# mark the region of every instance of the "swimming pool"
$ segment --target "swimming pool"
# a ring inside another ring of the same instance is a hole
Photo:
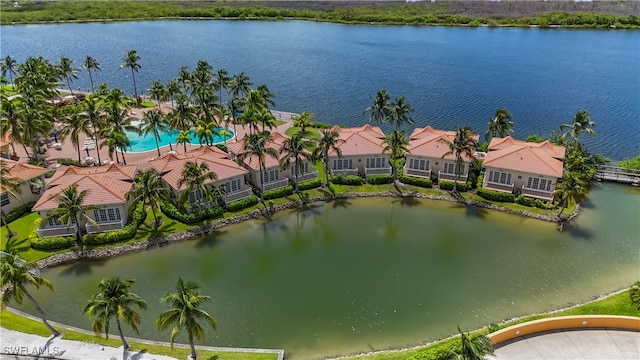
[[[126,134],[130,141],[130,146],[128,151],[135,153],[156,150],[156,144],[154,136],[152,134],[142,135],[127,130]],[[159,142],[160,147],[170,145],[177,146],[176,139],[179,133],[178,129],[170,132],[161,132]],[[226,128],[230,135],[226,136],[214,135],[214,144],[221,143],[234,137],[234,133],[233,130]],[[192,139],[191,144],[201,144],[193,128],[190,132],[190,136]],[[223,128],[216,128],[217,132]],[[182,144],[178,145],[182,147]]]

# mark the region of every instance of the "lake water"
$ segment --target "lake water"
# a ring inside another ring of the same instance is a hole
[[[615,159],[627,158],[640,154],[640,31],[563,30],[555,29],[481,28],[390,26],[358,26],[295,21],[268,22],[256,21],[158,21],[148,22],[8,26],[0,27],[2,56],[9,55],[22,62],[26,57],[41,55],[56,62],[62,54],[72,59],[78,67],[85,56],[90,55],[99,60],[103,70],[95,75],[96,83],[105,82],[133,93],[129,69],[117,70],[123,55],[128,49],[138,49],[142,68],[137,76],[138,88],[145,92],[152,80],[168,81],[177,76],[181,65],[193,70],[198,59],[205,59],[215,68],[225,68],[232,74],[245,71],[256,84],[266,83],[276,95],[277,109],[294,112],[313,111],[319,121],[356,126],[368,121],[362,112],[369,104],[368,96],[383,88],[388,90],[392,97],[405,96],[415,109],[416,126],[431,125],[439,129],[468,125],[483,134],[488,119],[501,105],[509,110],[515,123],[515,136],[522,137],[536,133],[544,135],[570,121],[579,109],[587,109],[596,123],[597,137],[583,137],[590,149]],[[89,86],[88,75],[82,71],[74,86],[86,90]]]
[[[579,217],[561,232],[551,223],[440,201],[403,200],[387,198],[354,199],[315,204],[302,211],[293,210],[280,213],[271,221],[257,220],[227,227],[208,236],[148,251],[100,261],[84,261],[43,271],[56,287],[55,293],[44,290],[33,292],[53,320],[85,328],[90,328],[90,321],[81,315],[84,302],[94,293],[101,278],[109,276],[132,277],[138,281],[133,290],[147,300],[150,309],[143,311],[139,337],[167,341],[168,333],[159,334],[153,325],[154,318],[163,308],[158,299],[172,289],[178,276],[201,283],[203,292],[214,299],[206,308],[218,320],[218,331],[209,331],[203,344],[217,346],[285,348],[287,358],[306,359],[419,344],[453,334],[457,324],[467,330],[516,316],[559,308],[629,286],[640,277],[640,232],[636,224],[640,216],[640,190],[629,186],[605,184],[595,186]]]

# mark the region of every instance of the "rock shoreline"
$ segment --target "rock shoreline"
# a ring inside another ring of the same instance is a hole
[[[274,205],[268,205],[266,209],[257,209],[249,213],[219,220],[212,224],[201,226],[197,228],[182,231],[168,235],[151,238],[143,241],[113,247],[78,251],[71,251],[50,256],[37,262],[38,268],[46,268],[73,262],[83,259],[102,259],[134,252],[139,252],[204,235],[229,225],[236,224],[249,220],[264,217],[279,211],[298,207],[313,202],[341,199],[371,197],[392,197],[396,198],[405,197],[456,202],[470,206],[470,205],[508,213],[514,215],[523,216],[549,222],[561,223],[557,216],[542,215],[525,211],[518,211],[492,204],[471,200],[462,201],[451,196],[443,195],[431,195],[422,193],[408,192],[401,194],[390,191],[385,192],[359,193],[344,193],[333,196],[323,196],[311,198]],[[576,208],[567,220],[573,219],[578,213],[578,206]]]

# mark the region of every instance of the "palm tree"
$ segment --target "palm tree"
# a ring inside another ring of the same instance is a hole
[[[231,136],[232,134],[229,130],[225,129],[221,129],[218,131],[218,135],[224,139],[223,142],[225,145],[227,141]]]
[[[263,133],[265,131],[265,127],[267,127],[271,130],[276,125],[276,121],[275,118],[267,108],[263,108],[258,112],[257,117],[257,121],[261,123],[262,123],[262,129]]]
[[[149,93],[152,100],[156,100],[158,108],[161,112],[161,101],[163,101],[166,99],[167,93],[166,87],[159,81],[158,80],[154,80],[153,82],[152,80],[151,88],[149,89]]]
[[[14,85],[13,81],[13,77],[16,73],[17,67],[17,61],[9,56],[8,54],[4,59],[1,59],[0,63],[0,67],[2,74],[3,77],[5,77],[7,73],[9,75],[9,79],[11,84]]]
[[[247,94],[251,85],[253,85],[248,76],[243,72],[234,75],[232,80],[229,86],[232,96],[240,98],[243,98],[245,94]]]
[[[562,177],[562,180],[557,183],[555,188],[554,195],[558,200],[559,204],[561,204],[561,208],[558,215],[560,217],[565,208],[570,205],[575,203],[579,203],[585,200],[588,192],[588,184],[579,173],[565,172]]]
[[[83,133],[90,137],[92,136],[92,131],[90,127],[92,124],[89,117],[83,115],[80,107],[76,106],[69,108],[69,114],[65,117],[65,121],[60,130],[60,137],[63,139],[70,135],[72,144],[76,147],[78,156],[78,162],[81,162],[81,153],[79,137],[81,133]]]
[[[167,116],[170,124],[171,128],[181,130],[188,130],[195,121],[196,117],[195,109],[190,105],[190,99],[187,95],[183,94],[179,94],[176,100],[176,107],[169,112]]]
[[[214,84],[214,88],[218,90],[219,94],[218,98],[220,102],[219,106],[222,108],[223,107],[222,102],[222,91],[223,89],[228,91],[230,83],[231,83],[232,79],[228,74],[227,69],[219,69],[215,75]]]
[[[149,169],[145,170],[139,170],[134,177],[134,186],[127,195],[128,199],[131,200],[130,211],[136,208],[140,202],[142,203],[145,208],[150,206],[154,219],[154,224],[156,227],[160,225],[155,210],[160,204],[169,200],[169,192],[161,178],[156,173],[153,169]]]
[[[576,142],[582,132],[592,135],[596,135],[595,129],[594,131],[592,127],[595,126],[595,122],[593,122],[589,114],[586,110],[579,110],[576,114],[573,119],[572,124],[561,124],[559,130],[562,131],[566,129],[567,131],[562,134],[562,139],[566,138],[566,135],[570,135]]]
[[[394,183],[397,187],[398,176],[397,161],[402,158],[405,154],[410,152],[407,148],[408,142],[405,131],[400,131],[396,129],[390,134],[385,137],[386,145],[383,150],[383,153],[390,152],[390,156],[392,171],[394,179]]]
[[[5,191],[11,196],[22,202],[21,198],[20,193],[21,192],[19,184],[20,180],[11,176],[10,170],[4,161],[0,159],[0,190]],[[9,227],[9,224],[4,214],[4,210],[0,209],[0,213],[1,219],[5,226],[7,231],[6,238],[11,238],[15,235]]]
[[[135,78],[135,73],[139,71],[142,68],[138,62],[140,60],[140,56],[137,55],[137,51],[132,49],[125,54],[121,60],[124,62],[120,65],[119,69],[130,68],[133,82],[134,91],[134,95],[135,99],[139,99],[138,98],[137,88]]]
[[[312,113],[308,112],[303,112],[303,113],[292,116],[292,120],[294,128],[295,127],[299,127],[300,129],[300,133],[304,135],[307,133],[306,128],[311,125],[311,121],[316,116]]]
[[[454,154],[456,161],[455,169],[456,179],[454,182],[453,193],[457,193],[457,182],[459,181],[461,173],[464,168],[464,163],[463,156],[465,156],[472,161],[471,162],[475,161],[475,150],[477,146],[477,142],[474,138],[474,135],[472,131],[469,127],[457,128],[456,134],[453,141],[446,140],[445,138],[439,140],[444,143],[449,147],[449,151],[443,154],[442,158],[449,155]]]
[[[66,223],[67,227],[71,227],[74,223],[77,227],[76,232],[76,243],[82,250],[83,244],[83,233],[86,232],[84,223],[90,223],[96,226],[96,222],[91,217],[87,215],[87,212],[100,208],[94,205],[84,205],[84,201],[88,193],[88,190],[78,191],[76,183],[67,188],[60,194],[56,196],[58,207],[49,211],[44,221],[48,221],[50,219],[54,219],[62,223]]]
[[[636,281],[633,286],[631,286],[629,294],[631,303],[639,310],[640,310],[640,281]]]
[[[191,91],[191,95],[194,99],[194,102],[200,113],[203,113],[206,122],[215,122],[215,119],[213,115],[213,110],[216,105],[217,97],[215,93],[213,82],[214,75],[211,66],[205,61],[199,60],[195,70],[187,81],[187,86]]]
[[[188,143],[190,144],[192,140],[191,136],[191,132],[188,130],[180,130],[178,135],[176,138],[176,143],[179,144],[183,144],[184,148],[184,149],[185,154],[187,150],[186,145]]]
[[[90,56],[87,56],[84,61],[82,65],[83,68],[86,69],[88,73],[90,78],[91,88],[92,94],[94,91],[94,84],[92,76],[92,71],[101,71],[101,68],[99,62],[94,58]]]
[[[401,96],[395,99],[393,103],[390,105],[388,119],[389,123],[395,123],[395,129],[398,130],[403,123],[413,124],[414,122],[413,118],[409,114],[414,111],[411,105],[405,102],[405,98]]]
[[[256,89],[264,101],[264,104],[267,109],[269,109],[268,105],[270,105],[275,106],[275,102],[274,100],[275,96],[270,90],[266,84],[260,84],[262,85],[258,85]]]
[[[370,113],[369,122],[375,122],[378,126],[382,122],[386,122],[390,115],[390,106],[389,108],[390,95],[384,90],[378,90],[375,97],[369,96],[371,100],[371,106],[364,110],[364,113]]]
[[[122,280],[118,277],[114,278],[103,278],[98,285],[99,292],[94,294],[92,298],[86,302],[83,311],[89,318],[93,318],[92,327],[97,336],[104,332],[107,338],[109,337],[109,327],[111,318],[115,317],[118,330],[124,349],[130,348],[122,332],[121,321],[125,322],[137,333],[141,318],[139,314],[131,307],[136,306],[143,310],[147,308],[146,302],[136,294],[131,292],[130,289],[136,282],[132,279]]]
[[[285,140],[279,150],[279,154],[283,155],[279,161],[280,167],[283,172],[291,168],[293,161],[294,171],[294,178],[295,176],[294,187],[295,193],[299,193],[298,182],[298,175],[304,173],[305,160],[309,162],[312,160],[312,154],[305,149],[311,148],[314,144],[314,142],[304,138],[298,133]]]
[[[321,136],[319,141],[317,142],[317,146],[313,152],[313,158],[320,160],[324,166],[324,170],[326,178],[326,186],[329,186],[330,174],[329,161],[329,157],[328,153],[332,150],[335,151],[339,158],[343,157],[342,156],[342,152],[338,145],[344,141],[339,138],[339,134],[337,131],[333,131],[329,129],[323,129],[320,133]]]
[[[130,145],[130,141],[128,137],[124,133],[120,132],[111,132],[108,138],[113,140],[116,147],[120,149],[121,154],[123,162],[124,165],[128,165],[127,164],[124,154],[126,150]]]
[[[181,188],[185,185],[187,186],[180,199],[180,204],[186,208],[185,204],[189,203],[193,204],[193,201],[189,201],[189,196],[192,192],[196,194],[195,199],[201,207],[203,203],[202,199],[205,198],[209,202],[213,202],[214,198],[209,185],[206,183],[217,180],[217,175],[213,172],[209,170],[207,163],[202,163],[198,164],[192,161],[185,163],[180,179],[178,183],[178,187]]]
[[[229,112],[233,123],[234,125],[234,133],[238,134],[237,133],[236,124],[237,124],[236,117],[236,113],[243,107],[243,103],[241,99],[237,97],[233,96],[232,96],[228,103]]]
[[[253,134],[254,130],[257,132],[259,131],[258,122],[259,122],[260,114],[259,110],[253,107],[247,107],[237,118],[243,126],[243,129],[246,124],[249,128],[249,134]]]
[[[162,301],[168,304],[170,308],[160,313],[156,319],[155,323],[160,332],[172,326],[170,338],[172,348],[177,334],[186,329],[189,343],[191,347],[191,359],[195,360],[197,357],[194,344],[194,338],[201,340],[204,338],[204,330],[197,320],[204,320],[214,331],[217,327],[215,319],[208,313],[200,308],[205,303],[211,300],[210,296],[201,295],[198,290],[200,286],[196,283],[192,282],[185,282],[179,277],[176,287],[176,292],[170,293],[163,297]]]
[[[66,80],[67,84],[72,95],[74,95],[73,90],[71,86],[72,79],[78,79],[77,70],[73,66],[73,61],[62,54],[60,62],[57,66],[59,73],[60,77]]]
[[[261,188],[260,197],[261,201],[264,202],[264,188],[265,160],[267,155],[276,159],[278,158],[278,152],[267,145],[273,140],[271,134],[267,132],[262,133],[250,134],[245,136],[242,150],[238,155],[238,161],[243,163],[246,158],[250,159],[255,156],[258,160],[260,174],[258,179],[260,182],[260,190]]]
[[[459,354],[457,354],[456,358],[462,360],[484,360],[486,355],[493,355],[493,345],[490,339],[486,335],[479,333],[474,335],[462,332],[459,325],[458,330],[461,336],[461,349]]]
[[[104,104],[100,97],[95,95],[89,95],[82,104],[82,110],[81,116],[84,117],[91,127],[90,137],[94,140],[95,144],[99,144],[104,131],[107,125],[106,115],[104,114],[103,109]],[[97,152],[98,162],[99,167],[102,163],[99,148]]]
[[[167,97],[171,99],[172,106],[172,110],[174,107],[174,101],[176,97],[180,94],[181,94],[182,90],[180,87],[178,79],[173,79],[167,84],[166,89],[166,93]]]
[[[0,94],[0,131],[2,134],[11,133],[11,146],[14,154],[16,154],[15,145],[15,141],[18,141],[24,144],[21,138],[23,134],[24,118],[24,112],[21,106],[17,105],[18,100],[8,101],[6,94]],[[26,146],[25,151],[26,153]]]
[[[60,332],[55,329],[48,323],[45,313],[27,289],[27,286],[33,286],[37,289],[44,285],[51,290],[55,291],[53,286],[49,280],[39,275],[38,268],[34,262],[22,260],[18,255],[12,254],[8,254],[0,257],[0,264],[1,282],[5,288],[2,293],[1,304],[3,310],[11,297],[16,301],[20,305],[25,296],[31,301],[45,326],[54,337],[60,336]]]
[[[200,144],[212,145],[214,142],[214,136],[218,134],[217,125],[214,121],[208,122],[207,123],[206,119],[200,119],[196,122],[195,135],[198,137]]]
[[[117,141],[118,143],[115,133],[109,133],[109,135],[105,140],[100,143],[100,148],[101,150],[104,146],[108,148],[109,153],[108,153],[110,160],[113,160],[113,154],[115,153],[116,157],[116,161],[118,164],[120,163],[117,150]]]
[[[502,108],[497,109],[494,117],[489,119],[487,132],[485,134],[485,140],[490,141],[491,137],[503,137],[507,136],[511,132],[513,132],[513,128],[514,124],[511,120],[511,115],[506,109],[501,107]]]
[[[159,145],[159,141],[161,137],[161,132],[168,132],[169,130],[168,126],[165,121],[164,114],[158,109],[153,109],[153,110],[146,112],[143,116],[140,132],[145,135],[152,134],[155,139],[158,155],[161,156]]]

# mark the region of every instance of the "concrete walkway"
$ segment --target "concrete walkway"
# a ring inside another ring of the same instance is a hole
[[[600,360],[640,360],[640,332],[624,330],[598,329],[592,330],[581,330],[552,332],[522,337],[501,346],[495,350],[495,356],[487,358],[496,360],[537,359],[550,359],[583,360],[587,359]]]

